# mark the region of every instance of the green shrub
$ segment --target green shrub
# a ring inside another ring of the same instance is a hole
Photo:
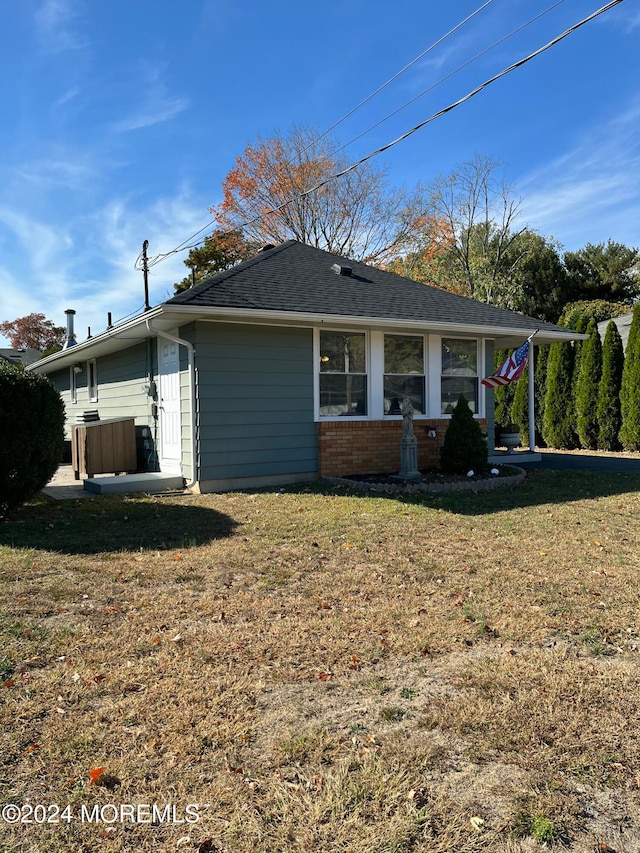
[[[445,471],[464,474],[471,470],[477,473],[484,472],[487,467],[488,450],[486,441],[483,436],[479,424],[475,419],[464,395],[460,395],[451,417],[444,439],[443,446],[441,450],[441,467]]]
[[[513,431],[511,427],[512,423],[512,415],[511,411],[515,394],[515,390],[514,383],[508,383],[507,385],[498,387],[494,389],[495,410],[494,415],[496,433]],[[506,349],[496,350],[494,357],[494,368],[497,372],[511,351]]]
[[[625,450],[640,450],[640,301],[634,307],[632,320],[625,354],[620,393],[621,419],[621,425],[619,439]]]
[[[515,385],[513,403],[511,409],[511,419],[517,430],[521,435],[523,445],[529,445],[528,435],[529,431],[529,373],[527,367],[520,379],[511,384]]]
[[[571,342],[553,343],[549,350],[543,431],[543,438],[548,447],[573,449],[576,445],[574,393],[573,392],[573,350]]]
[[[624,358],[622,341],[619,332],[615,323],[611,321],[608,325],[603,345],[602,358],[602,372],[598,390],[597,414],[598,426],[598,449],[608,451],[615,451],[621,449],[618,437],[621,425],[620,404],[620,390]]]
[[[536,348],[535,363],[535,415],[536,445],[542,446],[545,444],[543,436],[543,427],[547,377],[547,372],[549,349],[549,345],[541,345]]]
[[[588,339],[582,343],[579,371],[577,376],[575,397],[576,417],[576,431],[581,447],[585,449],[596,449],[597,445],[599,428],[597,412],[598,392],[602,369],[602,346],[596,323],[592,318],[587,328]]]
[[[0,363],[0,518],[28,500],[46,485],[55,472],[62,458],[64,434],[64,407],[58,391],[46,377],[27,372],[13,365]]]

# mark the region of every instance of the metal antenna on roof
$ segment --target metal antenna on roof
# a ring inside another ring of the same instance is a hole
[[[150,310],[148,284],[148,263],[147,250],[149,241],[145,239],[142,246],[142,266],[144,282],[144,310],[146,311]]]

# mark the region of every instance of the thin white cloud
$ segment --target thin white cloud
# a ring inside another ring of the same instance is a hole
[[[584,139],[545,166],[526,175],[517,186],[523,194],[522,218],[541,233],[558,238],[567,248],[578,248],[588,241],[601,242],[610,238],[631,245],[640,243],[637,213],[640,202],[640,149],[637,144],[637,128],[640,121],[640,98],[606,125],[595,127],[583,134]]]
[[[75,0],[44,0],[36,10],[34,14],[34,19],[38,36],[42,47],[47,53],[59,53],[84,49],[88,43],[79,30],[77,23],[79,16]]]
[[[108,311],[114,322],[141,311],[144,303],[143,275],[134,265],[144,239],[149,239],[149,256],[171,249],[197,230],[207,218],[207,203],[195,201],[188,187],[183,187],[172,197],[158,198],[146,207],[136,207],[132,198],[113,199],[90,215],[68,223],[64,228],[55,228],[5,207],[0,209],[0,238],[12,246],[13,257],[0,258],[0,282],[2,301],[0,321],[9,320],[35,312],[43,313],[57,325],[64,325],[64,312],[68,307],[76,310],[76,329],[79,339],[83,340],[89,326],[94,334],[106,329]],[[182,261],[187,252],[169,256],[166,261],[151,268],[149,279],[151,304],[158,304],[173,295],[173,283],[182,279],[187,271]],[[18,268],[14,256],[21,257],[21,275],[19,281],[10,270]]]
[[[140,79],[135,91],[140,93],[138,98],[139,104],[131,114],[110,124],[110,130],[117,134],[127,133],[169,121],[188,107],[189,103],[187,98],[175,96],[169,93],[164,78],[164,68],[158,64],[144,61],[140,66],[139,75]]]
[[[151,99],[152,103],[148,103],[144,109],[126,118],[113,123],[110,128],[115,133],[126,133],[169,121],[188,107],[188,100],[183,98],[172,98],[164,99],[159,96]]]

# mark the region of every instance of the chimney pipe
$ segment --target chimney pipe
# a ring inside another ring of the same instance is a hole
[[[77,344],[74,331],[74,321],[75,309],[66,309],[65,313],[67,317],[67,328],[66,339],[62,349],[65,350]]]

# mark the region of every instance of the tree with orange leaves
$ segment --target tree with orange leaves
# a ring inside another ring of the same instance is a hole
[[[407,241],[407,223],[402,216],[408,205],[406,192],[389,188],[385,172],[366,162],[338,178],[332,177],[349,166],[349,160],[329,137],[317,135],[308,128],[296,127],[286,137],[278,133],[269,139],[261,139],[247,147],[223,182],[223,202],[212,210],[222,230],[241,230],[248,241],[258,243],[276,243],[292,239],[333,252],[339,255],[373,264],[381,264],[398,254]]]

